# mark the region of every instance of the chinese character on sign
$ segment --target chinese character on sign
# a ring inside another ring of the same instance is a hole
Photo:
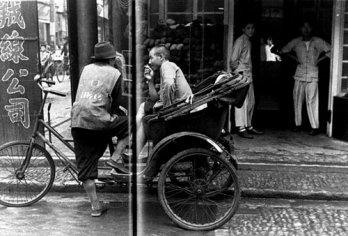
[[[5,105],[5,108],[12,123],[21,122],[22,124],[25,128],[29,128],[30,124],[29,105],[29,100],[25,98],[13,98],[8,100],[11,105]]]
[[[17,24],[21,29],[25,29],[25,22],[22,16],[21,11],[21,2],[19,1],[0,1],[0,29],[5,27],[5,26],[9,27],[14,24]]]
[[[18,85],[19,83],[19,82],[18,78],[12,78],[11,82],[8,88],[7,89],[7,93],[10,94],[18,93],[23,94],[25,93],[25,89],[22,85]],[[12,77],[14,73],[13,69],[8,69],[5,74],[2,78],[2,81],[7,81]],[[28,74],[28,70],[24,69],[20,69],[20,77],[29,75]]]
[[[1,38],[0,43],[0,60],[4,62],[7,61],[12,61],[17,64],[19,63],[19,60],[28,60],[30,59],[22,54],[24,50],[23,46],[24,42],[24,38],[23,37],[19,37],[19,33],[15,30],[14,30],[11,35],[6,34]]]

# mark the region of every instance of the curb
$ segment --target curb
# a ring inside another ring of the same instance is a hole
[[[348,166],[335,164],[309,164],[287,163],[261,163],[239,162],[239,166],[238,173],[240,185],[242,191],[241,196],[252,198],[273,198],[296,199],[321,200],[348,200]],[[100,164],[100,175],[106,181],[97,181],[97,187],[99,192],[110,193],[130,193],[129,184],[125,183],[116,183],[110,180],[109,172],[112,168],[106,167],[105,161],[109,158],[102,158]],[[61,166],[57,165],[56,177],[50,192],[84,192],[83,186],[79,183],[67,172],[63,172]],[[138,187],[147,189],[147,186],[140,183]],[[153,187],[156,188],[156,182],[153,182]]]
[[[332,200],[347,201],[348,199],[348,193],[343,193],[337,192],[339,193],[321,192],[313,192],[291,191],[285,191],[267,190],[261,191],[263,190],[249,189],[243,189],[242,192],[241,196],[243,197],[252,198],[271,198],[292,199],[313,200]]]

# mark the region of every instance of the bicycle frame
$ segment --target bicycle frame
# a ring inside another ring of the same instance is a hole
[[[69,172],[77,182],[79,182],[76,176],[78,172],[77,167],[65,154],[61,151],[49,140],[39,131],[40,125],[41,125],[48,130],[57,138],[67,147],[74,153],[74,148],[69,142],[65,140],[65,138],[54,129],[51,125],[44,121],[43,116],[43,111],[47,96],[49,92],[47,91],[43,91],[44,93],[43,99],[40,107],[39,112],[34,124],[33,132],[30,139],[29,146],[28,150],[27,150],[25,159],[17,173],[18,176],[23,176],[25,171],[29,164],[32,155],[33,145],[36,139],[38,138],[46,144],[56,153],[58,158],[62,161],[64,167],[63,171],[69,171]]]

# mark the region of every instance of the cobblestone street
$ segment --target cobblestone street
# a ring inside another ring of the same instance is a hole
[[[163,236],[170,235],[188,235],[225,236],[240,235],[244,236],[271,235],[277,236],[284,235],[299,236],[306,235],[310,236],[314,235],[323,236],[329,235],[342,236],[348,234],[348,201],[314,201],[271,199],[257,199],[243,198],[240,204],[239,209],[233,218],[221,228],[210,232],[195,232],[182,230],[172,223],[161,208],[155,193],[146,193],[140,196],[142,206],[139,212],[139,235]],[[29,207],[19,208],[8,208],[0,206],[0,227],[1,235],[7,236],[28,235],[96,235],[100,236],[117,235],[129,235],[129,195],[125,193],[112,194],[108,193],[101,194],[101,198],[108,203],[109,209],[106,215],[99,218],[92,218],[89,214],[90,209],[88,201],[83,192],[79,193],[51,193],[37,203]]]
[[[221,228],[212,232],[190,232],[182,230],[174,225],[164,213],[158,202],[156,194],[146,194],[141,197],[142,211],[139,218],[141,235],[297,235],[348,235],[348,201],[348,178],[347,174],[348,150],[348,144],[322,135],[311,137],[304,133],[294,133],[282,130],[266,130],[266,135],[250,140],[241,139],[234,134],[235,150],[235,155],[239,163],[239,176],[243,198],[236,214],[231,220]],[[88,202],[81,187],[76,187],[76,183],[67,172],[62,172],[58,167],[55,185],[48,197],[29,208],[8,208],[0,207],[0,218],[7,224],[18,228],[18,235],[24,235],[28,232],[32,235],[85,235],[91,233],[101,235],[128,235],[129,229],[129,207],[127,189],[122,189],[111,186],[102,190],[104,199],[109,203],[110,208],[107,215],[99,219],[90,219],[89,214],[89,207]],[[69,95],[65,98],[51,97],[52,106],[51,113],[52,123],[65,136],[70,136],[69,121],[71,101]],[[69,91],[69,80],[55,86],[61,91]],[[24,218],[13,221],[5,216],[13,214]],[[0,230],[7,235],[13,235],[8,227]],[[33,222],[26,222],[30,215]],[[62,218],[66,217],[66,221],[56,220]],[[293,200],[283,200],[284,197]],[[44,215],[45,221],[40,220]],[[265,198],[251,198],[256,196]]]
[[[230,231],[224,235],[227,235],[286,235],[347,235],[348,231],[348,213],[347,202],[306,201],[294,201],[262,199],[247,200],[242,204],[238,213],[231,221],[228,226]]]

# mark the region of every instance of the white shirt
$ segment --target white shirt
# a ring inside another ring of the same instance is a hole
[[[271,48],[272,49],[274,45],[266,45],[265,47],[266,57],[266,61],[280,61],[280,57],[277,55],[271,52]]]

